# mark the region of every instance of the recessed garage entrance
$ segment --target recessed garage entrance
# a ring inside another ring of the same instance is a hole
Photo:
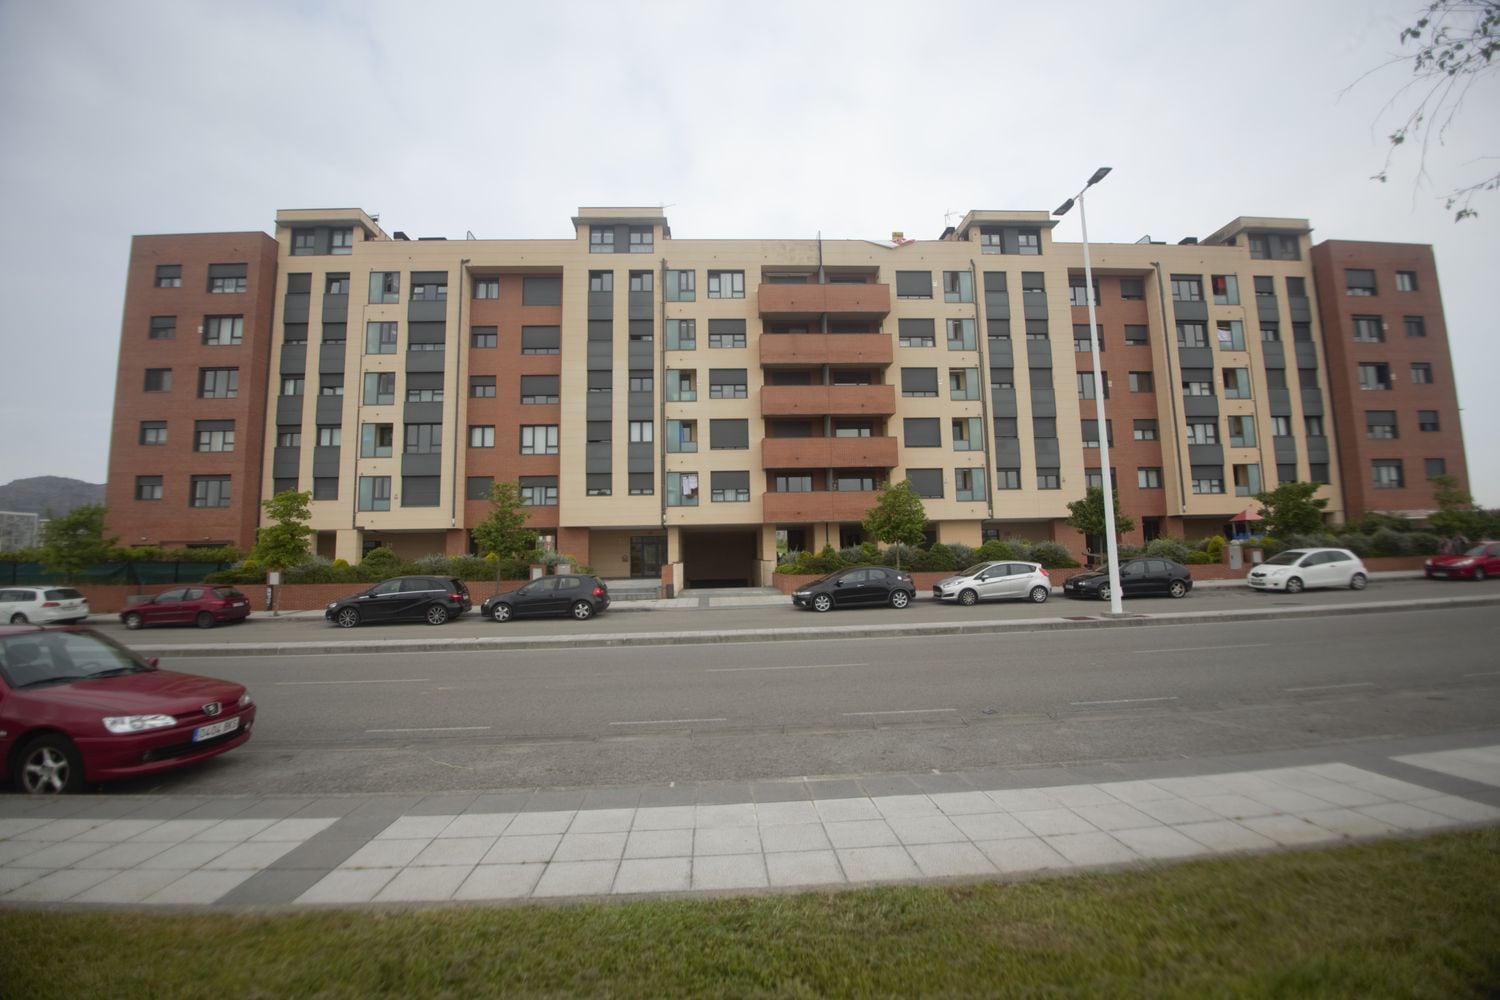
[[[753,587],[755,578],[758,536],[754,529],[742,530],[716,530],[696,532],[683,531],[681,535],[683,571],[686,587],[699,588]]]

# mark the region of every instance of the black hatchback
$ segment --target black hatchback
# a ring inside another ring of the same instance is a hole
[[[841,570],[797,589],[792,594],[794,606],[824,612],[836,608],[888,605],[898,609],[907,607],[917,594],[911,576],[903,571],[877,566],[866,566]]]
[[[1172,560],[1154,557],[1144,557],[1129,560],[1120,564],[1119,573],[1123,597],[1166,595],[1173,598],[1183,598],[1192,588],[1192,576],[1187,567]],[[1106,568],[1070,577],[1066,582],[1063,589],[1066,596],[1077,598],[1110,600],[1109,574]]]
[[[431,625],[440,625],[467,612],[472,606],[469,592],[462,581],[449,577],[406,576],[385,580],[360,593],[329,603],[325,611],[325,618],[343,628],[352,628],[360,624],[411,621],[424,621]]]
[[[538,578],[514,590],[496,594],[485,600],[481,606],[481,614],[502,623],[517,617],[570,616],[578,620],[586,620],[609,607],[610,600],[607,585],[599,578],[587,575],[563,574]]]

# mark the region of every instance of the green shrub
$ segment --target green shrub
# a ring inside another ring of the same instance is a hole
[[[983,543],[977,553],[977,562],[1020,559],[1013,546],[1007,542],[997,539],[992,539]]]
[[[809,571],[821,574],[832,573],[844,567],[837,551],[830,545],[825,545],[823,549],[809,561],[813,568]]]
[[[1435,534],[1425,531],[1415,531],[1406,536],[1410,545],[1411,554],[1424,555],[1430,555],[1437,554],[1441,547],[1441,539]]]
[[[1056,542],[1050,541],[1035,543],[1031,548],[1029,560],[1036,562],[1049,569],[1060,568],[1072,568],[1080,565],[1072,557],[1064,546]]]
[[[972,547],[963,543],[951,543],[948,548],[952,555],[955,568],[962,568],[972,565],[980,560],[976,557],[976,550]]]
[[[1357,533],[1349,533],[1335,539],[1335,547],[1345,548],[1363,558],[1374,554],[1370,536]]]
[[[1146,554],[1153,557],[1169,559],[1181,563],[1187,563],[1189,554],[1188,546],[1183,541],[1166,537],[1162,537],[1152,540],[1146,547]]]
[[[897,565],[899,556],[899,565],[904,569],[909,569],[922,551],[902,543],[893,543],[883,551],[881,560],[884,565],[893,567]]]
[[[1195,549],[1188,551],[1182,562],[1187,565],[1204,565],[1213,564],[1217,561],[1208,553],[1204,551]]]
[[[1370,546],[1371,554],[1377,556],[1396,556],[1409,554],[1410,548],[1406,534],[1394,530],[1388,527],[1380,527],[1370,537]]]
[[[1210,558],[1210,562],[1222,562],[1224,549],[1226,545],[1226,541],[1222,535],[1214,535],[1206,539],[1202,549]]]
[[[957,569],[957,563],[951,549],[943,543],[936,543],[914,560],[912,568],[917,570],[943,572],[950,572]]]
[[[1123,560],[1137,557],[1145,553],[1145,548],[1131,544],[1117,545],[1117,554],[1119,559]]]
[[[366,572],[380,573],[385,577],[401,575],[402,561],[393,551],[381,545],[365,554],[360,564],[360,569]]]

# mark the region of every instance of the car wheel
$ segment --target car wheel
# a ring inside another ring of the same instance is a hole
[[[509,604],[503,603],[497,603],[492,609],[490,613],[492,618],[497,622],[504,623],[509,621],[513,616],[513,609]]]
[[[573,604],[571,611],[573,617],[578,620],[582,621],[591,618],[594,612],[593,606],[588,601],[580,600]]]
[[[977,593],[971,589],[965,589],[958,595],[958,603],[965,606],[974,606],[978,601]]]
[[[1365,589],[1367,585],[1367,579],[1365,575],[1361,573],[1356,573],[1351,577],[1350,584],[1350,588],[1357,591]]]
[[[833,603],[831,596],[827,594],[818,594],[813,598],[812,605],[814,611],[821,612],[826,612],[832,609]]]
[[[27,624],[29,619],[22,613],[17,612],[11,616],[10,621],[11,624]]]
[[[28,794],[61,794],[78,792],[83,784],[83,770],[81,758],[71,742],[63,736],[54,734],[40,737],[28,743],[17,757],[13,776],[16,787]]]
[[[122,619],[123,623],[128,630],[138,630],[142,628],[144,624],[142,616],[137,613],[126,613]]]
[[[1486,571],[1481,567],[1477,567],[1474,572],[1473,579],[1477,582],[1483,582],[1486,578]]]
[[[430,625],[437,626],[442,625],[448,621],[449,617],[448,609],[444,605],[438,604],[433,604],[426,609],[425,616],[426,622]]]
[[[892,592],[890,596],[890,603],[893,608],[900,609],[907,607],[911,601],[911,596],[907,591],[898,589]]]
[[[214,627],[215,621],[212,614],[208,612],[200,612],[195,619],[195,626],[201,629],[208,629]]]
[[[1098,593],[1099,599],[1102,601],[1110,601],[1112,590],[1108,584],[1104,584],[1099,588]]]
[[[348,607],[350,608],[344,608],[337,612],[335,616],[335,622],[339,627],[347,629],[357,627],[360,623],[360,615],[356,608]]]
[[[1028,595],[1030,600],[1034,603],[1045,603],[1048,599],[1050,595],[1050,590],[1046,587],[1039,585],[1032,588]]]
[[[1168,592],[1170,597],[1175,598],[1182,598],[1187,594],[1188,590],[1187,584],[1183,581],[1179,580],[1173,580],[1169,586]]]
[[[1296,594],[1302,592],[1303,588],[1303,583],[1299,577],[1291,577],[1286,581],[1285,588],[1286,592],[1290,594]]]

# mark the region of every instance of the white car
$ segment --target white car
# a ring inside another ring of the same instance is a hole
[[[74,588],[43,586],[11,587],[0,589],[0,622],[15,624],[37,624],[81,622],[89,616],[88,600]]]
[[[1359,557],[1349,550],[1334,548],[1303,548],[1284,551],[1251,570],[1246,580],[1253,589],[1281,591],[1294,594],[1313,587],[1364,589],[1368,581],[1368,572]]]
[[[940,601],[953,601],[966,606],[971,606],[982,600],[1015,599],[1043,603],[1051,594],[1050,578],[1045,568],[1036,563],[1013,561],[990,561],[973,566],[959,574],[938,580],[933,586],[933,599]]]

